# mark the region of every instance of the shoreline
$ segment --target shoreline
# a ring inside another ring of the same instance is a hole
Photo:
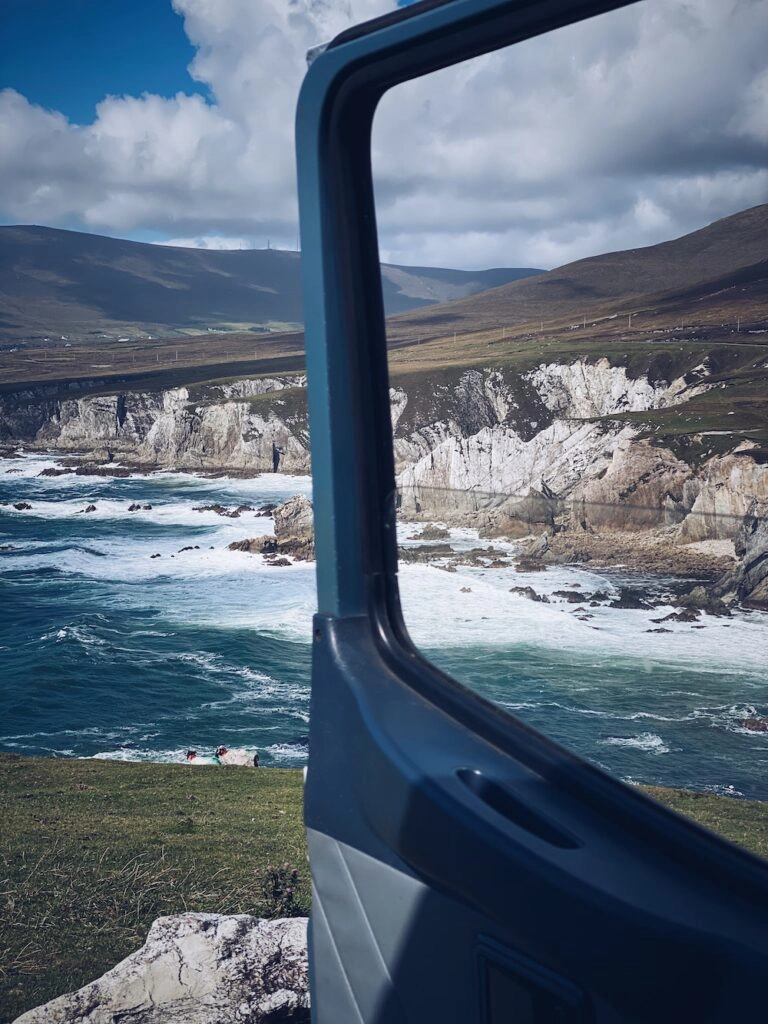
[[[473,527],[468,516],[462,516],[461,521],[442,510],[411,515],[401,521],[415,528],[427,524],[457,526],[478,529],[479,541],[499,541],[522,546],[520,556],[529,557],[525,545],[532,549],[531,560],[544,564],[603,569],[629,569],[683,577],[703,574],[722,574],[737,567],[740,562],[736,554],[726,555],[718,545],[732,542],[714,539],[682,542],[670,534],[674,527],[652,527],[636,530],[605,529],[598,531],[567,527],[555,531],[529,532],[523,536],[511,531],[484,528],[481,521]],[[159,475],[187,475],[204,480],[253,480],[275,476],[305,478],[310,474],[288,470],[255,470],[217,465],[197,467],[123,461],[118,457],[104,462],[94,461],[91,453],[76,450],[0,445],[0,459],[23,459],[26,455],[52,458],[61,465],[50,472],[43,470],[38,476],[89,476],[118,479]]]

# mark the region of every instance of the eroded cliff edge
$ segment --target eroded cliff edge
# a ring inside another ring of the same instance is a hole
[[[405,377],[390,390],[399,504],[405,516],[478,526],[485,536],[531,537],[533,557],[555,560],[635,561],[650,568],[713,568],[722,571],[719,594],[768,608],[768,450],[747,431],[696,430],[686,412],[692,400],[719,386],[708,360],[671,380],[653,369],[633,376],[625,366],[578,359],[570,363],[544,362],[524,372],[500,368],[443,369],[427,379]],[[151,469],[170,468],[199,471],[308,473],[310,459],[304,376],[287,375],[206,384],[155,392],[85,393],[81,390],[23,389],[0,396],[0,444],[78,453],[88,459]]]

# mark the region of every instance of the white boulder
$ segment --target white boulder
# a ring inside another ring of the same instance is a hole
[[[112,1024],[119,1020],[139,1024],[265,1024],[279,1020],[285,1024],[310,1024],[307,965],[306,918],[264,920],[247,915],[187,914],[159,918],[152,924],[145,945],[94,982],[21,1015],[14,1024]]]

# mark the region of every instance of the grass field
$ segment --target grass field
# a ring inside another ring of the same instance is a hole
[[[299,870],[302,881],[298,905],[308,910],[308,874],[302,818],[302,780],[296,770],[209,769],[180,765],[147,765],[71,759],[23,759],[0,755],[0,1000],[0,1023],[5,1024],[23,1011],[92,980],[143,944],[151,921],[161,915],[195,910],[273,916],[273,907],[262,891],[266,867],[288,863]]]
[[[150,924],[157,916],[194,910],[274,916],[275,905],[263,891],[266,868],[286,864],[298,868],[302,880],[296,910],[308,911],[308,868],[302,818],[302,782],[298,770],[199,769],[182,765],[146,765],[70,759],[26,758],[0,754],[0,965],[0,1023],[5,1024],[23,1011],[93,980],[143,943]],[[673,790],[647,789],[657,799],[762,856],[768,857],[768,804]]]

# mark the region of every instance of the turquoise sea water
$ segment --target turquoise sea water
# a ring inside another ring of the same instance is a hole
[[[53,456],[0,460],[0,518],[0,593],[1,749],[26,754],[178,761],[189,746],[208,752],[220,743],[260,749],[263,764],[302,765],[307,753],[311,614],[314,606],[314,566],[269,567],[259,557],[226,550],[229,542],[271,531],[271,520],[244,511],[237,520],[193,509],[202,504],[259,505],[310,491],[309,479],[275,474],[250,480],[206,479],[186,474],[159,474],[121,479],[76,476],[40,477],[43,468],[59,465]],[[670,634],[647,633],[670,606],[651,611],[589,608],[590,620],[552,594],[558,589],[615,590],[629,582],[664,601],[676,581],[564,567],[522,577],[512,569],[465,568],[450,574],[432,566],[412,565],[400,572],[406,620],[417,643],[447,671],[586,757],[627,779],[768,798],[768,736],[740,728],[738,719],[768,712],[768,614],[740,612],[730,619],[704,618],[699,626],[673,623]],[[551,597],[551,604],[535,603],[509,591],[521,583]],[[451,541],[459,547],[477,544],[472,531],[456,530]],[[132,502],[153,507],[129,512]],[[404,540],[414,529],[403,525]],[[32,509],[13,509],[21,501]]]

